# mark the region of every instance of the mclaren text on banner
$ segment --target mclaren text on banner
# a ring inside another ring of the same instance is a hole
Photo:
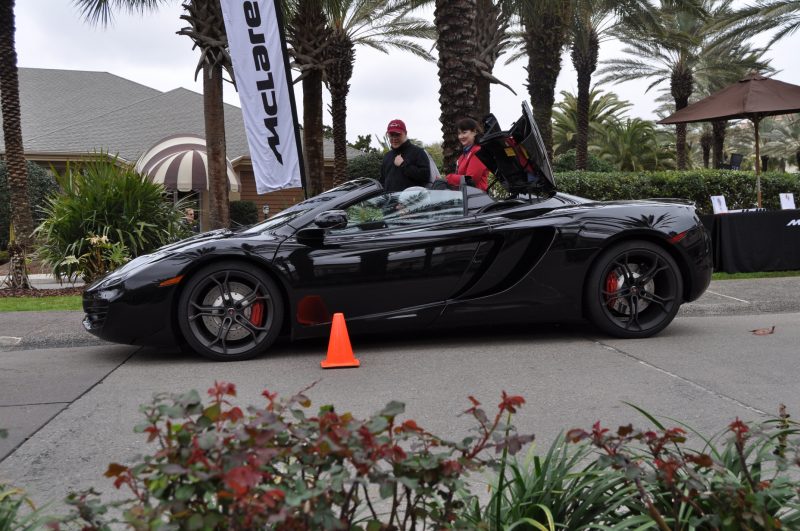
[[[253,167],[258,194],[302,185],[300,148],[295,126],[296,116],[279,20],[277,0],[221,0],[225,24]]]

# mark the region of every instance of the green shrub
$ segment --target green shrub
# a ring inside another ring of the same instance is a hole
[[[71,255],[65,260],[64,265],[75,266],[75,274],[80,275],[84,282],[88,284],[103,275],[126,263],[130,259],[127,248],[120,242],[111,242],[108,237],[108,228],[106,226],[102,235],[89,234],[87,238],[86,252],[79,256]]]
[[[174,204],[166,196],[163,186],[152,182],[136,173],[130,167],[118,165],[117,160],[101,154],[78,165],[69,165],[64,173],[56,176],[63,192],[46,200],[44,205],[45,219],[35,231],[39,240],[37,256],[45,264],[51,267],[54,275],[76,276],[80,269],[77,259],[90,252],[90,238],[94,235],[105,235],[111,244],[121,244],[132,257],[148,253],[187,234],[187,229],[182,222],[183,215],[181,202]]]
[[[491,486],[492,497],[484,507],[475,502],[467,516],[475,529],[488,525],[488,529],[542,529],[550,523],[557,529],[581,530],[599,528],[598,524],[622,520],[617,514],[622,511],[629,497],[636,495],[635,490],[619,476],[609,474],[592,459],[592,446],[588,444],[569,444],[563,436],[559,436],[544,455],[538,455],[531,449],[524,461],[514,460],[504,464]]]
[[[572,429],[566,437],[575,442],[589,441],[598,451],[595,462],[611,476],[622,479],[639,494],[628,498],[623,513],[628,520],[639,523],[649,522],[652,527],[662,529],[705,529],[750,530],[800,529],[800,489],[798,485],[798,467],[800,463],[799,424],[790,421],[782,405],[779,417],[756,425],[749,425],[736,418],[723,433],[711,438],[701,437],[706,446],[697,448],[687,447],[687,431],[683,428],[666,428],[650,415],[644,413],[657,427],[653,429],[636,430],[630,425],[620,427],[615,431],[602,427],[598,421],[590,430]]]
[[[503,393],[494,416],[489,417],[476,399],[465,413],[475,422],[471,435],[458,442],[447,441],[421,428],[412,420],[398,421],[404,405],[392,401],[380,412],[362,421],[326,405],[309,417],[310,399],[302,392],[282,401],[265,389],[265,404],[242,409],[231,402],[237,393],[233,383],[215,382],[205,403],[196,391],[155,395],[152,403],[141,408],[147,420],[135,428],[156,446],[154,453],[137,458],[129,466],[112,463],[105,474],[133,497],[122,502],[103,503],[94,490],[69,495],[72,513],[48,524],[49,528],[114,529],[295,529],[388,530],[434,529],[629,530],[638,529],[730,531],[800,529],[800,425],[781,408],[777,417],[753,425],[734,419],[723,432],[709,438],[684,426],[667,428],[651,415],[636,407],[655,427],[640,430],[626,424],[612,431],[597,422],[588,429],[573,429],[557,439],[543,456],[531,449],[523,462],[513,456],[534,437],[517,434],[510,421],[525,399]],[[0,521],[18,523],[21,491],[0,485]],[[485,502],[470,492],[466,474],[490,470],[496,471],[490,479],[490,499]],[[699,441],[689,444],[689,433],[696,434]]]
[[[576,149],[571,149],[566,152],[555,157],[553,163],[553,170],[557,172],[572,171],[576,170]],[[614,166],[608,162],[600,158],[589,152],[587,160],[587,171],[596,172],[611,172],[615,171]]]
[[[354,158],[348,161],[347,170],[349,179],[368,178],[379,179],[380,175],[380,169],[384,154],[380,152],[372,152]]]
[[[43,220],[45,215],[40,207],[45,203],[45,199],[57,192],[59,188],[54,177],[47,171],[39,165],[29,161],[27,165],[28,173],[28,193],[32,216],[35,224],[39,224]],[[4,161],[0,161],[0,249],[6,249],[8,244],[10,219],[10,196],[7,178],[7,169]]]
[[[599,201],[657,198],[679,198],[694,201],[700,214],[709,214],[713,212],[710,195],[724,195],[729,209],[753,208],[757,204],[756,179],[753,172],[725,170],[701,170],[684,171],[596,173],[592,172],[563,172],[556,175],[556,181],[559,191]],[[761,176],[762,206],[769,209],[780,209],[779,193],[790,192],[800,198],[800,175],[770,172]]]
[[[234,201],[230,203],[230,219],[233,226],[247,226],[252,225],[258,222],[258,209],[256,204],[251,201]]]
[[[495,416],[489,417],[474,398],[467,414],[474,419],[473,435],[458,442],[446,441],[422,429],[412,420],[397,420],[405,406],[392,401],[382,411],[363,421],[335,411],[333,406],[322,406],[316,414],[307,416],[310,400],[302,393],[281,401],[265,389],[266,404],[243,411],[229,402],[237,394],[233,384],[218,382],[208,392],[212,400],[206,405],[195,390],[185,394],[160,394],[143,410],[148,420],[136,428],[158,446],[155,452],[130,466],[111,464],[105,476],[114,478],[116,488],[126,487],[135,499],[124,507],[124,521],[134,529],[149,529],[157,521],[166,529],[257,529],[394,530],[467,528],[460,519],[464,509],[465,475],[493,464],[499,451],[513,454],[533,438],[519,435],[501,421],[525,402],[521,397],[503,394]],[[97,518],[100,507],[81,494],[71,498],[80,507],[80,518]]]

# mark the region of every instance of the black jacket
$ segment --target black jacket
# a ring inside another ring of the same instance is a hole
[[[428,156],[422,148],[413,144],[408,140],[398,148],[390,150],[384,157],[381,167],[380,181],[386,192],[401,191],[412,186],[427,186],[430,179],[430,165]],[[401,166],[395,166],[394,159],[399,154],[405,159]]]

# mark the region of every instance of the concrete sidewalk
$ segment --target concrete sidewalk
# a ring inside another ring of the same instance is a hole
[[[783,277],[766,279],[713,281],[705,294],[697,301],[683,305],[678,317],[800,312],[800,277]],[[51,312],[0,312],[0,351],[46,348],[84,346],[107,344],[84,330],[82,323],[83,313],[79,311],[55,311]],[[58,287],[56,280],[38,277],[33,279],[41,289],[46,286]]]
[[[37,289],[56,289],[83,286],[84,282],[80,279],[72,281],[65,279],[60,283],[53,275],[47,274],[29,274],[29,279],[33,287]]]

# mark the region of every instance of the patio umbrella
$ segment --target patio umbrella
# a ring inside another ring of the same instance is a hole
[[[761,119],[770,116],[800,112],[800,86],[779,81],[756,73],[752,73],[739,81],[715,93],[676,112],[657,123],[664,124],[671,124],[747,118],[753,122],[755,133],[755,165],[758,208],[761,206],[760,165],[759,124]]]
[[[142,155],[137,162],[135,168],[137,172],[148,175],[154,182],[163,184],[167,189],[183,191],[198,190],[208,190],[208,165],[205,138],[192,134],[182,134],[167,137],[159,141]],[[240,188],[239,180],[229,160],[226,159],[227,175],[229,189],[234,192],[238,192]]]

